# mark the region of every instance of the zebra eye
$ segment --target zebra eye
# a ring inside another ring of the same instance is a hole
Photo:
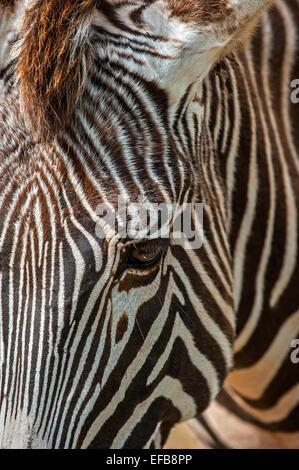
[[[143,245],[137,246],[136,245],[130,248],[127,260],[127,266],[137,268],[145,268],[150,267],[156,264],[160,259],[164,251],[162,247],[154,247]]]

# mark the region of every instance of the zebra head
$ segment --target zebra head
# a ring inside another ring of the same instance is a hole
[[[231,365],[235,325],[231,262],[228,232],[224,172],[213,145],[210,123],[214,118],[206,78],[213,67],[250,33],[260,13],[269,2],[265,0],[216,0],[209,2],[198,0],[84,0],[10,2],[2,0],[3,10],[0,25],[3,31],[15,29],[9,41],[2,40],[0,96],[0,368],[0,419],[2,447],[65,448],[93,447],[106,448],[161,447],[174,424],[200,414],[217,395]],[[167,207],[167,216],[161,229],[153,233],[145,226],[136,225],[136,209]],[[193,232],[186,235],[184,227],[175,234],[175,221],[184,219]],[[196,210],[202,203],[204,243],[197,243],[201,232],[201,212]],[[128,207],[125,219],[120,218],[120,205]]]

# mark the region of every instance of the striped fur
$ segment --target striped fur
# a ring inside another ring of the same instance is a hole
[[[244,52],[240,53],[233,62],[226,60],[220,73],[207,81],[207,93],[214,95],[213,104],[209,112],[215,119],[213,140],[223,156],[227,178],[228,197],[231,202],[230,243],[234,259],[235,299],[237,311],[237,335],[234,344],[234,368],[226,380],[226,387],[217,400],[204,415],[205,423],[190,423],[197,434],[204,436],[208,428],[212,438],[206,440],[208,446],[243,447],[297,448],[299,441],[298,365],[291,362],[291,342],[299,333],[298,287],[298,156],[299,140],[297,131],[299,112],[298,105],[291,103],[291,83],[299,74],[298,27],[298,1],[278,1],[275,8],[265,15],[260,27]],[[227,80],[230,84],[231,94],[220,94]]]
[[[212,407],[218,407],[234,419],[239,435],[243,422],[273,436],[299,432],[297,380],[299,367],[290,362],[288,354],[298,325],[297,256],[298,137],[293,131],[299,108],[289,102],[288,87],[299,66],[296,40],[298,0],[279,0],[274,8],[264,15],[262,24],[243,51],[231,55],[232,48],[247,35],[268,2],[215,2],[215,20],[211,26],[207,2],[197,2],[203,10],[187,12],[180,1],[100,1],[89,25],[84,15],[79,43],[67,44],[73,34],[58,25],[51,54],[62,54],[60,64],[69,64],[64,43],[80,52],[76,64],[51,71],[29,34],[48,34],[39,23],[43,11],[41,1],[30,2],[30,10],[15,10],[13,24],[22,24],[11,42],[7,42],[0,83],[0,393],[0,442],[2,447],[61,448],[145,448],[162,447],[174,423],[193,418],[193,427],[207,445],[228,447],[241,445],[214,424],[222,421]],[[181,239],[147,241],[146,246],[162,247],[163,255],[159,263],[142,270],[128,266],[127,255],[136,240],[116,237],[98,240],[95,228],[101,222],[96,207],[103,202],[116,211],[118,195],[129,201],[144,203],[204,203],[204,245],[199,249],[187,249]],[[69,82],[63,84],[63,69],[66,80],[73,69],[85,78],[69,90]],[[71,25],[75,24],[79,9],[69,13]],[[233,8],[233,22],[230,15],[220,17],[227,8]],[[94,3],[80,2],[89,13]],[[36,51],[36,68],[29,67]],[[89,59],[82,61],[87,46]]]

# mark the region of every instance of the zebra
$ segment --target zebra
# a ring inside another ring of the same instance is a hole
[[[299,77],[298,26],[299,0],[214,0],[210,2],[175,0],[0,0],[0,430],[1,448],[162,448],[175,424],[186,421],[204,447],[222,448],[262,447],[299,447],[299,367],[291,359],[292,345],[298,336],[298,160],[299,136],[296,132],[299,107],[290,101],[291,83]],[[104,206],[116,213],[119,197],[131,204],[163,204],[190,208],[191,222],[197,226],[196,203],[203,204],[203,245],[194,248],[189,239],[173,236],[173,218],[167,222],[169,237],[122,236],[107,229],[97,208]],[[103,237],[98,237],[96,227],[103,227]]]

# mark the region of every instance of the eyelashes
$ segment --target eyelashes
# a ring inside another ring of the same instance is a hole
[[[129,249],[127,260],[127,266],[130,267],[140,268],[142,269],[154,266],[156,264],[159,262],[162,256],[165,251],[162,246],[155,246],[151,247],[146,245],[140,245],[140,247],[135,245]]]
[[[163,239],[156,239],[152,240],[148,240],[145,242],[131,244],[127,247],[120,265],[118,270],[118,274],[123,273],[127,269],[137,269],[141,271],[158,265],[163,256],[166,252],[169,246],[169,240]]]

